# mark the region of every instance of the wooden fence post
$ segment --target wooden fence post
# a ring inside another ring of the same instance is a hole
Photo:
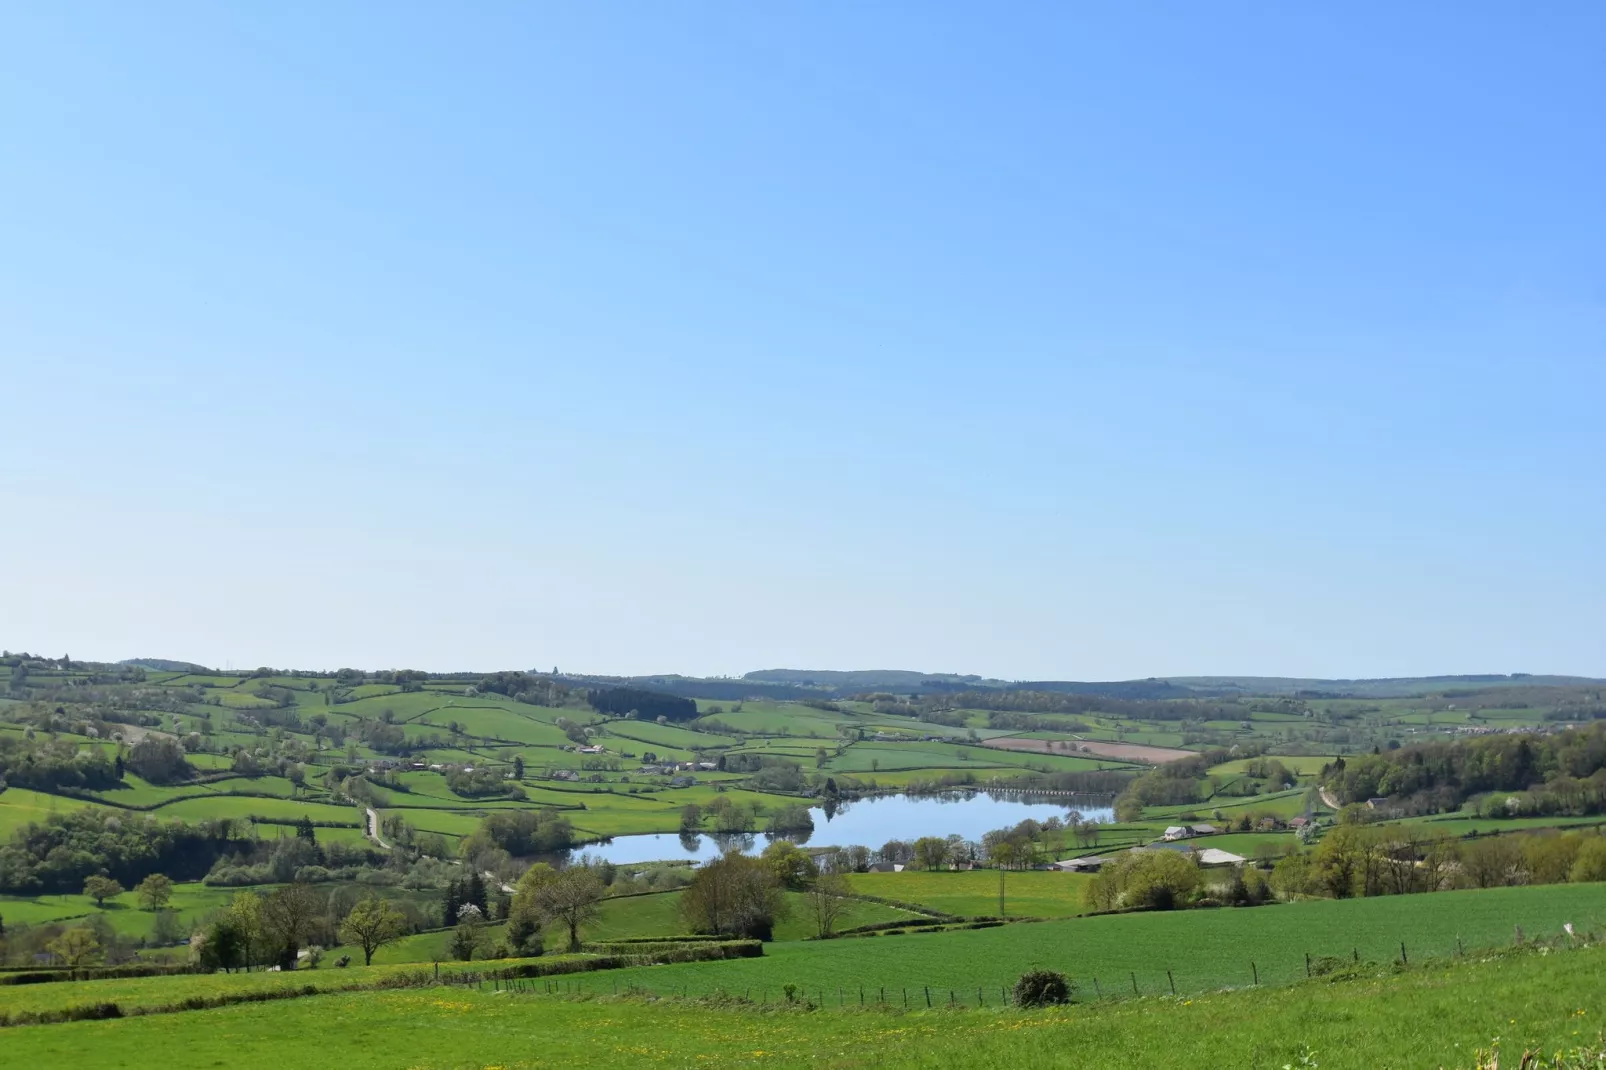
[[[1167,972],[1168,981],[1171,990],[1171,994],[1175,997],[1176,991],[1172,971],[1168,969]]]
[[[1102,994],[1099,986],[1098,979],[1094,975],[1093,982],[1095,987],[1096,999],[1102,999]]]
[[[1258,986],[1258,970],[1254,962],[1252,960],[1251,964],[1253,979],[1253,984]]]
[[[1402,965],[1408,965],[1408,960],[1405,942],[1401,941],[1400,947],[1401,951],[1401,957]]]
[[[928,1009],[932,1006],[930,994],[929,990],[929,986],[925,986],[925,996],[928,1008]]]
[[[1135,995],[1140,995],[1135,976],[1135,972],[1131,972],[1131,979],[1133,990]]]
[[[1308,979],[1311,975],[1311,962],[1309,953],[1305,952],[1305,966]]]

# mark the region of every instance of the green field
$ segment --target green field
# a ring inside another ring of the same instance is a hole
[[[1606,885],[1554,885],[1337,901],[1321,900],[1254,908],[1123,914],[933,934],[866,937],[772,945],[763,959],[676,965],[621,972],[621,980],[662,992],[684,985],[692,993],[781,986],[788,983],[832,989],[838,986],[915,987],[960,991],[999,986],[1034,966],[1059,969],[1093,989],[1093,979],[1129,990],[1134,973],[1141,991],[1154,992],[1169,984],[1165,972],[1170,969],[1179,993],[1250,983],[1255,966],[1263,982],[1292,981],[1304,975],[1304,955],[1352,956],[1384,962],[1398,958],[1401,941],[1418,957],[1453,954],[1459,938],[1466,948],[1509,944],[1518,925],[1530,936],[1555,936],[1568,921],[1580,929],[1606,930]]]
[[[999,876],[997,870],[977,870],[958,872],[905,871],[898,873],[868,873],[851,875],[848,880],[855,893],[922,905],[944,913],[962,916],[996,916],[999,911]],[[1083,914],[1082,893],[1090,877],[1083,874],[1029,871],[1008,872],[1005,879],[1006,909],[1010,916],[1057,918]]]
[[[1515,1066],[1525,1046],[1552,1052],[1592,1043],[1606,1026],[1606,951],[1595,950],[1484,959],[1331,983],[1318,980],[1288,987],[1225,992],[1185,999],[1154,997],[1044,1011],[879,1009],[868,992],[866,1009],[844,1013],[602,997],[574,999],[452,988],[332,995],[140,1018],[17,1028],[4,1039],[7,1058],[21,1066],[228,1067],[338,1066],[361,1070],[396,1067],[525,1069],[568,1065],[747,1067],[751,1065],[922,1068],[962,1065],[990,1070],[1025,1070],[1069,1066],[1323,1067],[1327,1070],[1372,1070],[1379,1067],[1472,1067],[1475,1053],[1500,1038],[1504,1065]],[[589,991],[607,991],[604,974],[586,978]]]

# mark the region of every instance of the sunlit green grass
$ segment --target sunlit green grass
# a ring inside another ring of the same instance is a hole
[[[141,1018],[17,1028],[5,1036],[6,1055],[20,1066],[228,1067],[338,1066],[359,1070],[396,1067],[528,1069],[553,1066],[748,1067],[753,1065],[900,1068],[969,1067],[1026,1070],[1051,1067],[1245,1067],[1320,1066],[1328,1070],[1372,1070],[1379,1067],[1471,1067],[1475,1051],[1501,1038],[1502,1064],[1515,1066],[1525,1045],[1552,1052],[1594,1041],[1606,1024],[1606,974],[1599,949],[1560,954],[1471,962],[1338,983],[1317,982],[1182,998],[1156,997],[1044,1011],[988,1009],[902,1011],[900,996],[890,993],[891,1010],[874,1007],[880,991],[866,992],[867,1009],[857,1010],[858,991],[841,993],[851,1010],[836,1011],[837,992],[829,991],[825,1012],[597,997],[581,999],[446,988],[334,995]],[[589,992],[611,991],[607,974],[585,978]]]

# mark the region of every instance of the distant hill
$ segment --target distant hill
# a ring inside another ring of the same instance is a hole
[[[922,672],[906,670],[860,670],[856,671],[772,669],[746,673],[743,681],[847,691],[873,691],[882,690],[901,693],[915,691],[948,689],[939,685],[958,685],[959,689],[1007,686],[1005,681],[984,679],[980,676]]]
[[[1518,687],[1590,687],[1606,682],[1579,676],[1516,674],[1463,674],[1403,678],[1341,679],[1229,676],[1165,677],[1123,681],[1008,681],[971,674],[927,673],[905,670],[823,670],[769,669],[744,674],[740,684],[783,686],[838,695],[875,691],[909,694],[949,693],[959,691],[1037,691],[1150,701],[1155,700],[1256,695],[1270,696],[1302,694],[1379,699],[1409,697],[1446,692]]]
[[[1206,693],[1223,694],[1291,695],[1301,693],[1368,698],[1402,698],[1438,693],[1450,690],[1475,690],[1515,687],[1586,687],[1602,684],[1606,681],[1588,677],[1515,673],[1511,674],[1465,674],[1400,678],[1344,679],[1209,676],[1168,678],[1167,682]]]
[[[121,661],[116,664],[142,667],[149,670],[160,671],[207,673],[211,671],[208,667],[193,663],[182,661],[154,658],[133,658]]]

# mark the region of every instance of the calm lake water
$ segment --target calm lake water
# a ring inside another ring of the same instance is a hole
[[[873,850],[890,840],[912,841],[924,836],[959,835],[976,842],[988,831],[1011,826],[1028,818],[1043,821],[1055,816],[1063,820],[1074,809],[1086,820],[1108,822],[1114,819],[1112,809],[1061,797],[1050,801],[1042,796],[979,793],[932,796],[888,795],[837,803],[831,813],[819,806],[810,809],[815,826],[812,834],[783,837],[810,847],[863,845]],[[588,845],[575,851],[618,864],[668,860],[704,861],[719,856],[731,842],[749,851],[762,850],[774,838],[762,833],[731,836],[696,835],[688,836],[667,833],[621,836],[604,843]]]

